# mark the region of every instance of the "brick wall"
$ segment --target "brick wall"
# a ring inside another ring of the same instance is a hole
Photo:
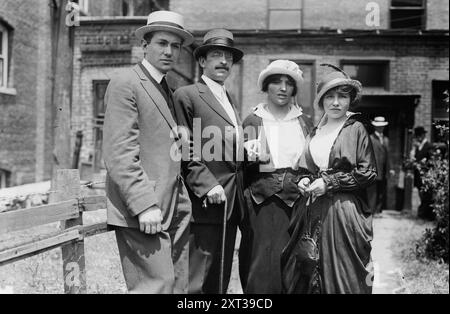
[[[12,172],[11,185],[33,182],[35,178],[42,179],[48,177],[48,168],[45,161],[51,161],[46,152],[50,152],[49,145],[51,135],[46,127],[50,121],[47,108],[49,94],[47,89],[49,76],[48,67],[50,59],[49,7],[47,1],[5,0],[1,0],[0,5],[0,20],[6,21],[13,28],[12,37],[12,46],[10,50],[11,57],[9,87],[16,89],[16,95],[10,95],[0,94],[0,159],[3,167]]]

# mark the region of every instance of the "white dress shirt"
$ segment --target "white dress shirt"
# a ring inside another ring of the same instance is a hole
[[[301,108],[296,106],[291,106],[290,110],[284,118],[280,119],[276,119],[267,109],[267,104],[259,104],[255,109],[254,114],[262,118],[265,135],[270,152],[271,161],[276,169],[285,168],[291,168],[296,169],[298,161],[304,149],[305,143],[305,136],[298,119],[302,114]]]
[[[236,136],[236,148],[238,152],[239,134],[239,127],[235,113],[235,112],[227,96],[225,86],[218,83],[204,75],[201,76],[201,77],[223,108],[232,122],[235,128]]]
[[[142,63],[144,66],[148,71],[152,77],[157,82],[160,84],[165,75],[158,70],[152,65],[144,58],[142,62]]]

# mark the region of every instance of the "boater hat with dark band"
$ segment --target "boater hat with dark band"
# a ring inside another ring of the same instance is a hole
[[[349,75],[339,68],[333,65],[329,64],[321,64],[321,66],[327,66],[335,70],[334,71],[324,76],[322,80],[318,84],[317,91],[317,95],[314,101],[314,105],[317,106],[320,104],[321,99],[324,95],[327,92],[335,87],[348,85],[353,87],[356,91],[356,100],[360,97],[362,90],[362,86],[360,82],[356,80],[351,79]]]
[[[242,59],[244,53],[240,50],[234,47],[234,39],[233,34],[229,31],[225,29],[213,29],[205,34],[202,45],[196,48],[193,53],[196,60],[198,60],[201,56],[205,56],[209,49],[215,48],[227,50],[231,52],[233,56],[233,63],[235,63]]]
[[[193,43],[194,39],[193,35],[184,29],[184,20],[183,16],[177,13],[170,11],[155,11],[148,15],[147,25],[139,28],[135,31],[135,35],[139,40],[143,40],[145,35],[150,32],[164,31],[168,32],[173,33],[179,36],[183,39],[183,46],[187,46]]]

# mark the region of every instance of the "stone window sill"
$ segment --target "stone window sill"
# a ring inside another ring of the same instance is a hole
[[[17,92],[15,88],[10,88],[0,87],[0,94],[13,95],[13,96],[17,95]]]

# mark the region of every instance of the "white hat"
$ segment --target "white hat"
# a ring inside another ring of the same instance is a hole
[[[179,36],[183,39],[183,46],[187,46],[193,43],[194,39],[193,35],[184,29],[184,20],[183,16],[177,13],[170,11],[156,11],[149,14],[146,26],[142,26],[135,31],[135,34],[138,39],[143,40],[145,35],[150,32],[165,31],[173,33]]]
[[[262,90],[262,86],[265,79],[271,75],[278,74],[283,74],[291,77],[296,83],[297,88],[297,92],[300,92],[301,85],[303,82],[302,72],[298,65],[294,62],[289,60],[275,60],[268,65],[260,74],[257,83],[259,90]]]
[[[381,116],[377,116],[377,118],[376,116],[372,122],[371,120],[371,124],[375,126],[384,126],[388,125],[388,123],[385,119],[385,118]]]

